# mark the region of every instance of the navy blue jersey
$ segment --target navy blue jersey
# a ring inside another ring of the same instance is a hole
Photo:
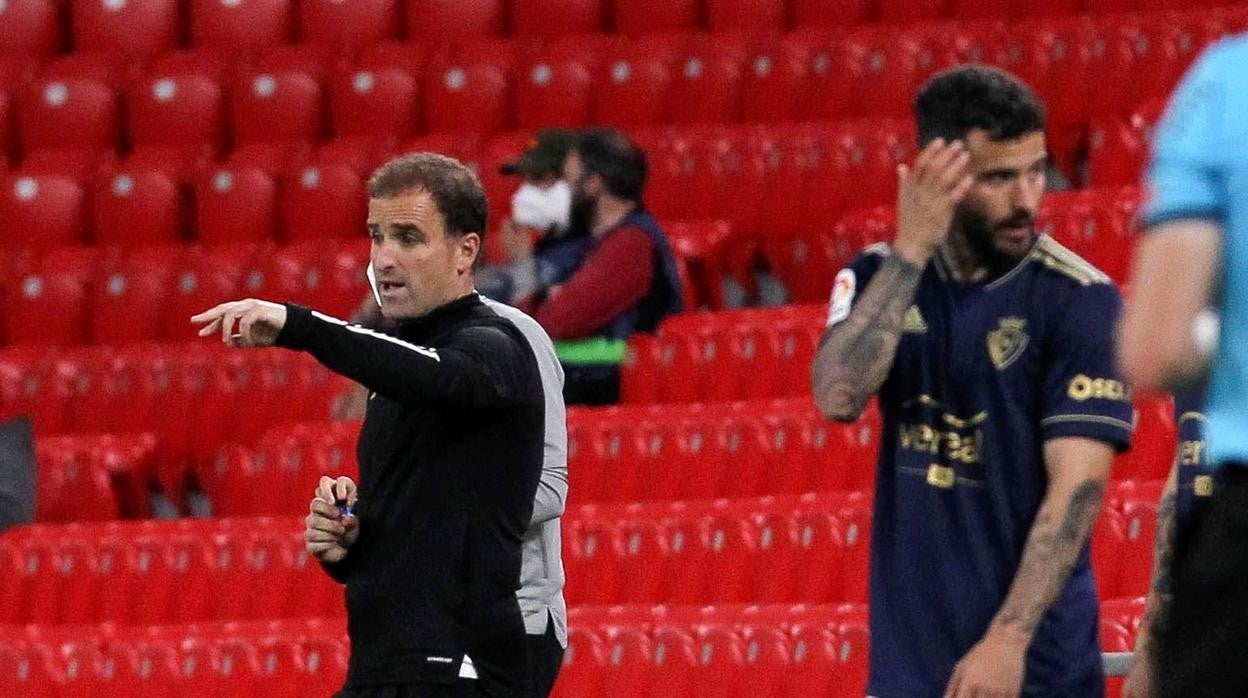
[[[1180,394],[1175,396],[1175,417],[1178,428],[1178,443],[1176,455],[1178,474],[1176,497],[1176,525],[1181,528],[1187,527],[1207,506],[1214,487],[1214,479],[1209,467],[1205,437],[1204,395],[1198,394]]]
[[[870,695],[886,698],[942,696],[955,664],[980,640],[1006,597],[1048,482],[1042,449],[1047,438],[1085,436],[1125,448],[1130,445],[1132,410],[1129,391],[1115,374],[1111,335],[1122,304],[1118,293],[1105,275],[1046,236],[1040,236],[1028,256],[1011,271],[985,283],[957,283],[938,254],[924,270],[913,306],[906,313],[896,359],[878,398],[884,421],[875,497],[870,579]],[[1027,659],[1024,696],[1095,696],[1104,691],[1098,642],[1097,594],[1086,548],[1068,581],[1036,631]],[[829,324],[841,321],[890,250],[883,244],[866,249],[836,280]]]

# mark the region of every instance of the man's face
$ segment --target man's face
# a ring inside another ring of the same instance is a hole
[[[1034,226],[1046,185],[1047,145],[1043,132],[1030,133],[1017,139],[996,141],[989,139],[985,131],[978,129],[970,131],[965,141],[970,157],[969,167],[974,183],[968,195],[957,208],[954,228],[963,232],[974,250],[989,264],[1014,262],[1026,255],[1034,241]]]
[[[431,195],[423,189],[414,189],[394,197],[369,199],[368,227],[371,239],[370,257],[376,277],[383,316],[396,320],[420,317],[465,293],[465,274],[469,278],[480,240],[478,235],[451,236],[446,233],[445,220]]]

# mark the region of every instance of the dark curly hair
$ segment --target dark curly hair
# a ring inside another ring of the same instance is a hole
[[[982,65],[966,65],[943,71],[933,76],[921,87],[913,102],[920,147],[939,137],[948,141],[964,139],[972,129],[983,129],[991,140],[1013,140],[1045,128],[1045,110],[1033,91],[1017,77],[999,69]]]

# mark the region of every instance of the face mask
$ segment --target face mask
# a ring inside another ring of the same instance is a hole
[[[561,180],[545,189],[529,183],[523,184],[512,197],[512,217],[514,222],[520,226],[542,231],[563,231],[568,227],[571,205],[571,191],[566,182]]]

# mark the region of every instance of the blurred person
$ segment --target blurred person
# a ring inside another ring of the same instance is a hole
[[[1142,212],[1143,233],[1133,266],[1132,295],[1119,329],[1118,354],[1124,373],[1141,387],[1181,391],[1207,383],[1206,430],[1211,467],[1217,476],[1217,486],[1206,512],[1176,550],[1171,568],[1172,600],[1152,643],[1157,697],[1248,696],[1248,667],[1240,657],[1248,632],[1248,555],[1242,546],[1248,538],[1248,344],[1248,327],[1237,320],[1248,315],[1248,170],[1248,78],[1248,36],[1242,35],[1218,42],[1207,49],[1183,78],[1154,134],[1146,181],[1147,197]]]
[[[351,654],[345,686],[337,696],[522,696],[530,691],[525,624],[517,596],[523,538],[532,516],[542,462],[545,404],[538,362],[522,331],[484,302],[474,290],[473,272],[486,226],[486,197],[476,177],[459,162],[438,155],[416,154],[388,162],[370,178],[368,230],[382,313],[398,325],[393,337],[297,306],[252,299],[225,303],[192,318],[204,337],[219,331],[228,347],[277,347],[309,352],[326,366],[365,385],[370,392],[358,450],[361,480],[358,486],[347,477],[321,478],[306,521],[305,546],[335,580],[345,584]]]
[[[500,237],[508,265],[490,266],[478,271],[478,286],[482,293],[504,303],[531,295],[538,288],[560,284],[567,280],[583,260],[588,240],[581,229],[577,234],[569,233],[572,197],[570,184],[562,177],[565,160],[577,137],[573,131],[549,129],[539,132],[516,160],[503,164],[500,169],[504,175],[521,175],[524,181],[512,196],[510,217],[500,224]]]
[[[1100,696],[1105,692],[1098,638],[1098,600],[1087,545],[1114,455],[1131,443],[1131,393],[1114,372],[1111,331],[1122,302],[1107,276],[1033,227],[1047,182],[1044,108],[1030,89],[1008,73],[982,66],[965,66],[938,73],[920,89],[914,104],[921,151],[912,166],[899,166],[898,225],[895,243],[871,246],[835,278],[828,323],[812,368],[813,393],[822,414],[839,421],[855,421],[876,394],[884,423],[874,501],[871,561],[869,694],[881,698],[997,696]]]
[[[1171,567],[1176,550],[1185,544],[1188,536],[1208,505],[1215,486],[1212,474],[1208,472],[1207,446],[1204,434],[1205,421],[1203,396],[1197,391],[1176,395],[1174,411],[1178,432],[1178,441],[1174,461],[1160,499],[1158,507],[1153,572],[1144,616],[1137,633],[1133,662],[1123,688],[1123,698],[1151,698],[1154,694],[1156,663],[1153,640],[1164,625],[1172,595]]]
[[[587,235],[584,260],[564,283],[542,284],[515,304],[533,316],[555,340],[564,340],[561,351],[567,376],[566,398],[569,403],[610,404],[619,400],[619,368],[625,340],[634,332],[654,332],[661,320],[682,310],[681,288],[675,257],[663,230],[642,204],[648,169],[644,152],[623,134],[611,129],[597,128],[584,131],[565,160],[563,177],[573,190],[569,235]],[[565,344],[571,340],[580,340],[576,348]]]

